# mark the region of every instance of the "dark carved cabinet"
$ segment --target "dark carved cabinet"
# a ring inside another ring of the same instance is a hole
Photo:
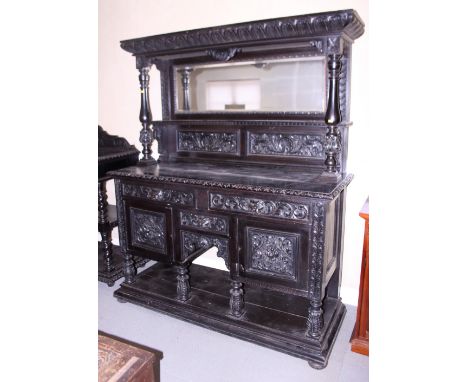
[[[315,368],[325,367],[345,313],[339,294],[342,264],[346,190],[353,177],[346,172],[350,98],[351,45],[364,31],[364,24],[354,10],[344,10],[186,31],[122,41],[121,47],[135,56],[141,89],[140,136],[144,155],[137,165],[111,172],[115,180],[120,240],[124,258],[125,281],[114,295],[121,301],[129,301],[214,330],[305,359]],[[154,64],[161,74],[162,121],[153,121],[149,101],[149,71]],[[213,246],[226,266],[226,272],[191,263]],[[139,257],[156,260],[156,264],[137,275],[133,262]],[[158,144],[159,159],[155,160],[151,151],[155,139]]]

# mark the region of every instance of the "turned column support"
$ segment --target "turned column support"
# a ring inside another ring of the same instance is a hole
[[[341,60],[342,56],[341,54],[330,54],[328,58],[329,84],[328,89],[328,99],[327,108],[325,116],[325,122],[328,126],[328,130],[325,139],[325,150],[326,158],[325,162],[326,168],[324,175],[333,176],[339,176],[337,165],[337,157],[341,150],[341,139],[338,127],[338,124],[342,122],[342,117],[340,108],[339,89],[339,81],[341,72],[342,64]]]
[[[189,273],[189,264],[182,265],[176,265],[175,267],[177,274],[177,299],[181,301],[187,301],[190,297],[190,293],[191,289],[189,279],[190,278]]]
[[[190,80],[190,74],[193,70],[192,68],[186,67],[177,71],[181,74],[181,78],[183,93],[183,110],[185,111],[189,111],[191,107],[190,106],[190,94],[189,90]]]
[[[231,315],[237,318],[242,316],[244,314],[245,310],[244,294],[243,283],[233,280],[231,283],[230,296],[230,305]]]
[[[140,132],[140,137],[139,139],[143,147],[142,153],[143,157],[140,161],[154,161],[154,159],[151,154],[152,154],[152,149],[151,149],[154,138],[153,137],[153,133],[151,128],[152,122],[152,115],[149,100],[149,84],[150,78],[149,73],[151,66],[145,66],[140,68],[139,69],[139,76],[141,99],[141,103],[140,110],[139,119],[142,125],[142,129]]]
[[[114,267],[113,264],[113,256],[112,233],[112,228],[110,227],[107,213],[108,203],[107,201],[106,180],[98,181],[98,225],[102,240],[101,240],[103,247],[103,255],[107,271],[112,271]]]
[[[311,337],[316,339],[320,338],[322,327],[323,329],[323,317],[322,302],[319,300],[312,300],[309,307],[308,311],[307,326],[307,334]]]

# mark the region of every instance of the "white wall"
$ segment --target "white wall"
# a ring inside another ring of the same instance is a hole
[[[134,57],[120,48],[119,41],[126,39],[190,29],[270,18],[279,17],[350,8],[356,9],[366,25],[366,33],[354,43],[353,50],[351,104],[351,118],[354,124],[350,129],[348,171],[355,174],[355,178],[348,189],[342,292],[344,302],[357,305],[363,233],[363,220],[357,215],[369,192],[370,178],[368,147],[369,126],[368,115],[369,64],[368,59],[368,41],[369,37],[368,4],[367,0],[351,0],[347,1],[329,0],[238,0],[234,1],[220,0],[99,0],[99,73],[99,99],[98,123],[111,133],[124,137],[131,143],[142,149],[138,139],[141,126],[138,119],[140,100],[138,76]],[[150,100],[154,119],[161,119],[159,72],[153,67],[151,71]],[[111,183],[109,185],[110,202],[114,200]]]

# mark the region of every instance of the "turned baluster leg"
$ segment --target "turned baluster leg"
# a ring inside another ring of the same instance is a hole
[[[188,270],[189,265],[177,265],[175,266],[177,273],[177,299],[181,301],[187,301],[190,297],[190,291],[191,289],[189,281],[189,268]]]
[[[326,169],[325,175],[338,175],[337,164],[337,156],[341,150],[341,140],[339,131],[337,126],[342,120],[340,108],[339,89],[339,80],[342,66],[341,59],[342,55],[338,54],[331,54],[328,59],[329,81],[328,98],[327,109],[325,117],[325,122],[328,126],[328,130],[325,139],[325,145],[324,145],[326,157],[325,163]]]
[[[323,327],[323,317],[322,302],[319,300],[311,300],[308,312],[307,325],[307,334],[313,338],[317,339],[320,337],[321,331]]]
[[[190,79],[190,74],[193,70],[192,68],[186,67],[177,71],[181,74],[181,79],[183,91],[183,110],[185,111],[189,111],[190,109],[190,93],[189,89]]]
[[[114,267],[113,262],[113,251],[112,238],[111,234],[113,229],[109,225],[107,210],[108,204],[107,199],[106,184],[106,180],[101,180],[103,181],[98,181],[98,225],[102,240],[103,248],[103,255],[107,271],[111,271]]]
[[[140,132],[140,142],[142,143],[143,149],[142,151],[143,157],[140,161],[154,161],[154,158],[152,156],[152,151],[151,147],[154,139],[153,134],[151,127],[152,123],[152,115],[149,100],[149,87],[150,75],[149,77],[150,66],[146,66],[139,69],[139,76],[141,99],[141,103],[139,119],[142,125],[142,129]]]
[[[230,304],[231,314],[236,317],[239,317],[243,315],[245,311],[244,293],[243,284],[240,282],[234,280],[231,282],[230,297]]]

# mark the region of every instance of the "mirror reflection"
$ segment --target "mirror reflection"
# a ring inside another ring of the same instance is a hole
[[[301,58],[274,59],[255,61],[186,66],[175,66],[176,113],[204,112],[275,112],[279,111],[304,112],[321,112],[325,111],[326,89],[326,69],[324,57],[305,57]]]

